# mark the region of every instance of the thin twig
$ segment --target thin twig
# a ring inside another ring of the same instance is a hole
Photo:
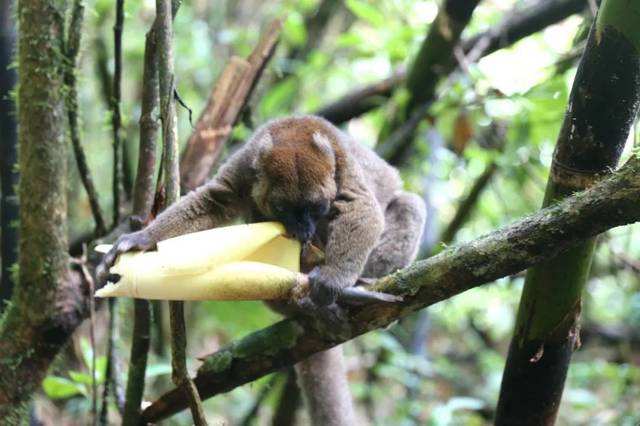
[[[92,420],[91,424],[95,425],[97,421],[97,393],[96,370],[95,330],[95,299],[93,295],[95,291],[95,284],[92,276],[87,267],[87,249],[85,244],[83,244],[81,257],[77,259],[72,258],[70,262],[78,267],[83,278],[87,285],[89,292],[88,296],[89,302],[89,317],[90,321],[89,326],[90,342],[92,350],[91,369],[91,385],[92,393],[91,416]]]
[[[164,157],[166,205],[170,205],[178,201],[180,193],[178,162],[177,120],[173,94],[175,89],[175,78],[173,72],[174,63],[173,52],[172,6],[170,0],[156,0],[156,10],[158,23],[157,40],[159,56],[158,67],[160,100]],[[194,424],[198,426],[207,424],[198,392],[188,374],[186,363],[186,329],[184,319],[184,302],[170,302],[170,311],[172,358],[172,378],[176,386],[183,386],[190,404]]]
[[[69,123],[70,136],[80,177],[87,194],[96,226],[95,233],[98,237],[106,232],[105,222],[98,201],[97,193],[87,164],[86,157],[80,141],[78,119],[78,100],[76,72],[76,64],[80,45],[84,12],[84,5],[82,0],[75,0],[69,25],[65,56],[68,62],[64,74],[64,82],[68,89],[68,95],[66,99],[67,118]],[[86,246],[83,246],[81,269],[90,289],[89,306],[90,325],[89,330],[90,344],[92,349],[91,362],[91,421],[94,426],[97,421],[97,393],[96,370],[95,317],[94,282],[86,267]]]
[[[116,308],[115,298],[111,298],[108,302],[108,310],[109,318],[107,330],[106,364],[105,371],[105,376],[102,395],[102,405],[100,415],[100,425],[105,426],[108,424],[108,412],[110,388],[113,376],[114,358],[114,335]],[[113,384],[114,388],[116,386],[114,382]]]
[[[69,131],[75,158],[81,180],[87,194],[91,210],[95,223],[95,232],[96,236],[103,236],[106,232],[106,227],[103,215],[98,200],[97,192],[87,162],[85,153],[80,140],[78,118],[78,100],[76,72],[76,65],[80,44],[84,11],[84,5],[82,0],[75,0],[69,25],[68,36],[66,44],[66,59],[68,63],[65,69],[64,80],[68,90],[68,94],[66,101],[67,116],[69,124]]]
[[[92,399],[91,408],[92,424],[96,425],[97,417],[97,392],[96,369],[96,356],[95,333],[95,301],[93,297],[90,297],[90,344],[92,349],[91,360],[91,379]],[[91,295],[94,295],[95,290],[92,279],[90,282],[90,287]]]
[[[190,126],[191,124],[192,129],[195,129],[192,118],[193,118],[193,112],[192,110],[185,102],[181,97],[178,92],[177,88],[174,88],[174,98],[182,107],[188,111],[188,115]]]
[[[121,112],[120,108],[121,96],[122,52],[122,36],[124,17],[124,0],[116,0],[116,15],[113,29],[114,35],[114,69],[111,98],[113,144],[113,227],[117,226],[120,220],[122,185],[122,169]],[[109,402],[109,394],[111,381],[115,389],[116,385],[113,381],[114,373],[114,331],[117,312],[115,298],[108,301],[109,318],[107,339],[105,380],[103,390],[103,403],[100,418],[101,424],[107,425]]]
[[[114,226],[120,221],[122,187],[122,171],[123,167],[122,162],[122,152],[121,105],[121,86],[122,64],[122,37],[124,18],[124,0],[116,0],[116,20],[113,28],[114,36],[114,68],[111,103],[112,115],[113,149],[113,220]]]

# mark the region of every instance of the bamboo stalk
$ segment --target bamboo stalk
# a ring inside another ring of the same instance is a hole
[[[543,206],[549,206],[574,193],[588,187],[615,168],[638,110],[640,99],[640,4],[619,0],[604,0],[596,20],[593,25],[574,83],[565,120],[557,142]],[[528,425],[553,424],[556,418],[572,353],[579,345],[579,320],[582,303],[582,294],[588,279],[596,238],[590,238],[574,246],[567,252],[530,269],[527,274],[503,378],[496,416],[496,425]]]

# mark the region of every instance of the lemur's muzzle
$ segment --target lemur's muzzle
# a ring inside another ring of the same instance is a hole
[[[288,234],[303,243],[310,241],[316,231],[316,222],[306,208],[296,214],[288,214],[282,221],[286,229]]]

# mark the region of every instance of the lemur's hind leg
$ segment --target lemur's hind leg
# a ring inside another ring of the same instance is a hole
[[[385,227],[379,242],[369,256],[362,274],[363,279],[382,277],[407,266],[414,260],[417,254],[426,217],[426,210],[424,202],[419,196],[401,190],[396,197],[390,202],[385,212]]]
[[[348,387],[341,346],[318,353],[295,365],[299,384],[304,391],[306,405],[309,409],[312,426],[348,426],[356,424],[355,416]],[[416,195],[400,191],[387,208],[385,214],[385,229],[377,245],[371,253],[368,259],[362,275],[365,279],[381,277],[409,265],[415,259],[426,216],[426,211],[423,200]]]

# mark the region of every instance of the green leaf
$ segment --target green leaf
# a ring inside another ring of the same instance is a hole
[[[364,37],[358,32],[351,31],[338,35],[335,41],[335,46],[343,48],[357,48],[365,42]]]
[[[290,12],[283,26],[283,36],[288,43],[294,46],[299,46],[305,43],[307,39],[307,33],[303,17],[299,13],[295,12]]]
[[[64,378],[55,376],[50,376],[45,378],[42,385],[45,392],[50,399],[66,399],[78,395],[84,395],[85,391],[83,386],[79,384]]]
[[[299,84],[295,78],[289,78],[274,86],[263,98],[260,107],[261,117],[271,117],[277,115],[277,112],[281,111],[285,106],[289,104],[294,97],[300,95],[296,93]]]
[[[347,0],[346,5],[351,12],[359,18],[369,23],[375,27],[383,27],[385,24],[385,18],[382,12],[374,6],[368,2],[360,0]]]
[[[96,379],[98,384],[103,383],[105,378],[106,372],[106,368],[107,360],[106,356],[99,356],[96,360]]]
[[[74,382],[89,385],[93,384],[92,383],[91,374],[75,371],[71,370],[73,371],[69,371],[69,375]]]

